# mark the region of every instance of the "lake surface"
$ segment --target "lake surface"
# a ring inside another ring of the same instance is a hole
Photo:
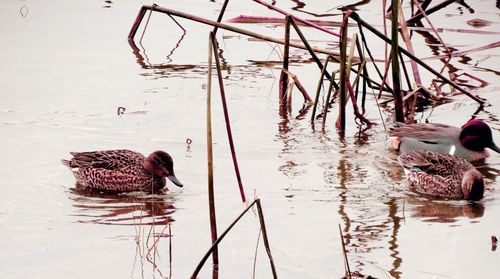
[[[136,37],[136,50],[128,44],[127,35],[141,6],[153,3],[138,1],[61,1],[5,0],[0,2],[0,124],[1,135],[0,270],[3,278],[188,278],[211,244],[207,192],[206,107],[208,35],[210,27],[180,19],[186,34],[165,14],[153,13],[140,45],[141,27]],[[346,136],[342,137],[335,131],[336,105],[331,111],[324,132],[319,120],[311,126],[311,111],[300,114],[301,98],[296,88],[292,112],[286,117],[280,116],[277,98],[281,56],[277,54],[275,45],[220,29],[217,36],[222,53],[224,81],[234,139],[245,192],[249,200],[261,198],[271,248],[279,278],[341,278],[344,274],[344,261],[339,229],[341,225],[351,270],[381,278],[495,278],[499,273],[500,251],[492,251],[491,236],[500,236],[500,186],[497,178],[500,167],[500,154],[493,154],[480,169],[486,178],[486,197],[478,203],[426,199],[411,192],[385,134],[382,121],[391,121],[390,111],[383,109],[381,119],[372,95],[367,98],[367,118],[378,124],[365,131],[359,131],[349,109]],[[168,151],[174,157],[177,177],[185,184],[183,190],[167,183],[170,190],[160,195],[88,193],[75,188],[74,176],[59,162],[72,152],[124,148],[148,154],[159,149]],[[420,30],[412,38],[416,54],[436,69],[453,74],[474,93],[488,100],[491,105],[477,112],[477,104],[464,95],[454,96],[451,102],[416,113],[416,120],[460,126],[472,117],[486,120],[492,126],[495,140],[500,143],[498,47],[469,52],[451,59],[436,59],[444,52],[433,34]],[[499,10],[495,1],[466,1],[470,8],[454,4],[430,17],[448,46],[462,52],[498,42]],[[260,234],[257,213],[250,212],[237,224],[220,245],[220,278],[267,278],[272,274]],[[215,185],[218,229],[221,233],[247,206],[241,202],[233,167],[216,80],[214,75],[213,110]],[[276,5],[299,16],[340,22],[342,14],[335,8],[346,1],[279,1]],[[318,83],[319,71],[306,51],[291,49],[291,69],[312,96]],[[223,1],[161,1],[156,4],[215,20]],[[230,1],[224,19],[243,15],[280,16],[251,1]],[[382,31],[382,8],[379,1],[351,1],[363,18]],[[336,50],[338,38],[307,29],[305,33],[314,45]],[[239,27],[282,38],[283,26],[269,24],[234,24]],[[378,59],[384,56],[382,43],[369,36],[372,51]],[[198,278],[211,278],[210,259]],[[424,84],[429,86],[432,76],[421,69]]]

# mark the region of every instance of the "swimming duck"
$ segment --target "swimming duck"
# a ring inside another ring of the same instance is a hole
[[[73,158],[69,160],[62,160],[62,163],[71,169],[79,185],[90,189],[115,192],[119,192],[142,191],[155,193],[165,187],[166,183],[165,177],[181,188],[183,185],[175,176],[173,168],[173,161],[170,155],[163,151],[156,151],[146,157],[137,152],[126,150],[108,150],[106,151],[78,152],[70,152]]]
[[[471,120],[460,128],[442,124],[409,124],[397,123],[390,129],[389,134],[392,137],[394,148],[402,154],[415,150],[430,150],[458,156],[470,161],[482,160],[490,155],[484,148],[489,148],[500,153],[500,148],[493,143],[492,132],[489,126],[484,122],[480,120]]]
[[[462,158],[452,155],[425,150],[413,151],[405,154],[401,154],[398,158],[398,162],[402,165],[404,169],[411,187],[418,193],[443,198],[472,200],[475,201],[483,198],[484,190],[484,181],[481,173],[474,168],[469,162]]]

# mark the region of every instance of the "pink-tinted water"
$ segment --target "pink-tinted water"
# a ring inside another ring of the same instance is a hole
[[[2,155],[0,159],[0,268],[1,278],[187,278],[210,245],[207,195],[206,128],[207,39],[210,28],[183,20],[179,21],[188,30],[185,35],[166,15],[153,14],[141,44],[134,50],[125,39],[141,5],[152,3],[137,1],[59,1],[0,1],[0,123]],[[238,157],[246,194],[249,199],[261,198],[274,260],[280,278],[339,278],[344,275],[344,264],[338,226],[342,227],[351,270],[381,278],[494,278],[499,272],[500,251],[492,251],[491,235],[500,236],[499,154],[493,154],[482,171],[486,176],[487,187],[484,200],[474,204],[461,201],[434,201],[420,197],[409,191],[402,172],[396,163],[397,154],[390,149],[378,111],[372,97],[368,98],[367,117],[380,124],[360,133],[349,116],[346,138],[340,138],[333,125],[336,109],[332,110],[325,132],[309,123],[311,111],[299,116],[300,97],[296,97],[293,111],[286,120],[278,115],[277,92],[280,65],[260,62],[281,60],[273,45],[219,29],[218,38],[222,51],[227,99]],[[59,161],[71,151],[103,150],[125,148],[147,153],[161,148],[174,156],[177,177],[186,185],[182,190],[171,185],[168,193],[156,196],[89,194],[74,189],[74,177]],[[445,72],[453,71],[475,93],[487,99],[491,105],[476,113],[477,105],[465,96],[458,96],[451,102],[417,114],[418,120],[461,125],[473,115],[488,121],[494,130],[494,138],[500,143],[498,60],[498,47],[451,58]],[[455,4],[431,16],[434,26],[445,29],[440,34],[448,45],[459,50],[467,50],[497,42],[498,10],[494,1],[466,1],[474,11]],[[257,214],[248,214],[231,232],[220,246],[220,278],[251,278],[271,278],[271,273],[259,232]],[[220,100],[215,90],[213,102],[215,185],[218,228],[220,233],[245,207],[240,200],[227,141]],[[314,18],[315,14],[339,14],[335,7],[345,3],[341,1],[280,1],[276,5],[299,16]],[[292,49],[291,69],[311,94],[315,91],[319,72],[305,51]],[[217,18],[222,1],[161,1],[156,4],[213,19]],[[431,35],[413,32],[413,43],[419,57],[431,57],[444,52]],[[225,19],[243,14],[278,16],[251,1],[231,1]],[[382,8],[379,1],[362,1],[356,6],[361,16],[381,30]],[[240,24],[243,28],[282,38],[281,26]],[[336,38],[308,31],[307,36],[318,45],[335,49]],[[377,57],[383,57],[383,48],[371,37],[370,44]],[[442,69],[446,59],[425,60],[436,69]],[[211,268],[207,264],[199,278],[211,278]],[[424,85],[433,77],[422,71]],[[340,16],[316,18],[340,21]],[[125,114],[116,114],[119,107],[125,107]],[[391,115],[383,111],[384,121]]]

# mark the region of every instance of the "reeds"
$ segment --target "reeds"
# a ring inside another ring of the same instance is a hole
[[[190,278],[195,279],[201,270],[209,256],[216,250],[219,244],[224,238],[231,230],[242,217],[252,208],[256,206],[257,208],[263,239],[267,254],[269,258],[271,270],[274,278],[278,278],[275,266],[270,247],[265,224],[264,216],[261,204],[260,199],[255,199],[252,203],[243,210],[241,214],[237,216],[237,217],[216,240],[209,249],[204,255],[193,272]]]
[[[357,100],[358,85],[359,79],[363,77],[363,85],[364,91],[361,103],[363,109],[365,105],[366,87],[380,90],[379,99],[383,90],[392,93],[394,102],[395,121],[403,121],[413,118],[416,103],[417,93],[426,91],[422,90],[414,91],[409,75],[403,61],[404,57],[409,58],[412,65],[413,75],[417,86],[421,87],[417,64],[438,77],[438,81],[448,84],[453,88],[468,96],[482,106],[484,101],[435,70],[413,54],[405,25],[401,24],[402,33],[409,50],[399,47],[398,40],[399,22],[403,20],[400,5],[396,0],[392,0],[392,27],[391,38],[389,38],[361,19],[356,12],[349,12],[348,17],[356,22],[360,31],[362,44],[358,44],[357,71],[353,69],[347,72],[341,70],[348,62],[347,57],[340,52],[335,52],[311,46],[298,26],[297,21],[304,25],[334,36],[340,36],[340,45],[346,44],[351,41],[350,37],[339,34],[310,21],[292,15],[274,6],[258,0],[253,1],[285,16],[285,22],[284,39],[277,39],[233,26],[221,22],[228,1],[224,2],[217,21],[202,18],[182,12],[154,5],[142,7],[132,27],[128,37],[132,40],[147,10],[165,13],[171,17],[180,17],[214,26],[213,34],[220,28],[263,40],[284,45],[283,70],[280,75],[279,94],[280,113],[286,113],[291,107],[291,90],[295,84],[302,93],[307,104],[311,101],[305,95],[306,89],[299,86],[298,77],[290,82],[289,57],[289,48],[293,47],[307,50],[318,65],[321,71],[320,79],[326,76],[332,85],[328,88],[335,88],[335,96],[340,96],[339,115],[336,126],[341,132],[345,130],[345,108],[346,92],[351,92],[348,86],[338,86],[328,70],[323,70],[323,64],[316,53],[324,53],[336,58],[340,68],[339,83],[346,82],[350,84],[349,76],[351,71],[358,75],[355,97]],[[380,84],[371,78],[365,66],[362,73],[358,74],[362,60],[369,61],[375,64],[376,59],[371,53],[362,30],[365,28],[391,46],[391,53],[390,57],[392,88],[387,85],[387,76],[390,72],[386,64],[384,76],[376,65],[375,70],[381,80]],[[299,36],[302,43],[295,43],[290,41],[290,26],[292,26]],[[322,114],[323,118],[323,129],[325,124],[328,108],[333,100],[327,98],[326,106]],[[355,111],[355,117],[362,120],[361,123],[368,123],[365,117],[360,117],[365,112]],[[401,68],[408,87],[405,91],[401,86]],[[437,5],[425,12],[430,13],[445,6]],[[368,55],[370,59],[365,59],[362,54],[361,45]],[[313,110],[312,120],[314,119],[317,109],[317,101]],[[423,9],[419,7],[419,15],[425,16]],[[408,21],[408,24],[420,18],[414,17]],[[408,92],[412,92],[412,98],[407,98]],[[423,96],[435,97],[435,95],[424,94]],[[328,90],[328,95],[332,96],[332,91]],[[342,90],[343,94],[339,94],[338,90]]]
[[[438,101],[441,97],[441,92],[434,94],[421,83],[419,71],[423,68],[437,77],[433,85],[437,92],[444,83],[471,98],[482,107],[485,101],[474,95],[465,88],[434,69],[427,64],[414,53],[409,34],[403,15],[399,0],[391,0],[392,22],[390,38],[363,20],[356,12],[348,10],[344,11],[339,33],[323,27],[315,23],[290,14],[261,0],[253,1],[282,15],[284,24],[283,37],[278,39],[226,24],[221,22],[228,4],[226,0],[216,21],[199,17],[186,13],[154,5],[145,5],[141,8],[129,33],[128,38],[132,42],[147,11],[150,11],[148,21],[153,11],[167,14],[178,24],[174,17],[184,18],[214,27],[209,37],[207,96],[207,152],[209,212],[212,244],[190,277],[195,278],[211,254],[213,259],[213,277],[216,278],[218,273],[218,245],[239,220],[253,207],[257,207],[263,240],[270,262],[273,277],[277,278],[276,271],[269,244],[260,200],[256,199],[233,221],[220,236],[217,232],[213,166],[211,98],[212,94],[212,70],[214,60],[230,149],[242,203],[246,202],[245,192],[239,169],[229,118],[219,54],[219,47],[216,36],[218,28],[227,30],[269,42],[283,45],[283,61],[279,81],[278,98],[279,112],[285,117],[292,108],[292,89],[296,86],[302,94],[305,105],[313,104],[311,120],[313,127],[317,118],[321,118],[322,128],[324,132],[329,111],[335,109],[332,103],[337,102],[338,117],[335,122],[335,126],[342,136],[345,131],[347,119],[347,103],[351,100],[354,118],[359,126],[364,125],[369,127],[372,123],[365,115],[366,89],[379,90],[377,103],[383,92],[390,92],[394,106],[394,120],[402,122],[413,120],[418,97]],[[320,74],[315,96],[313,101],[300,81],[299,77],[290,70],[290,47],[305,49],[319,68]],[[302,31],[303,25],[339,38],[340,51],[334,51],[312,46]],[[390,57],[381,61],[373,55],[365,36],[367,30],[384,42],[386,46],[390,46]],[[425,10],[430,1],[425,1],[421,8],[417,3],[418,13],[406,22],[411,25],[430,14],[455,1],[447,1]],[[329,83],[322,109],[318,107],[324,81]],[[351,276],[341,229],[339,225],[347,276]],[[348,28],[349,19],[357,24],[357,34]],[[300,43],[293,42],[290,38],[293,29],[300,39]],[[410,61],[413,81],[405,64],[405,59]],[[370,62],[376,73],[370,75],[367,66]],[[399,45],[400,31],[407,49]],[[384,62],[385,68],[381,70],[377,62]],[[323,62],[318,54],[327,54]],[[349,32],[353,33],[350,39]]]

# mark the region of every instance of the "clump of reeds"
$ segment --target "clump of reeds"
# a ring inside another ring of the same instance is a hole
[[[180,17],[215,27],[209,35],[207,106],[208,191],[212,244],[194,271],[191,278],[195,278],[211,254],[213,259],[213,277],[217,278],[218,256],[218,245],[226,235],[250,208],[257,207],[264,242],[274,278],[277,276],[268,241],[260,200],[256,199],[235,219],[221,235],[217,234],[215,199],[214,195],[211,110],[212,70],[214,59],[230,148],[234,167],[242,202],[247,202],[237,160],[226,101],[217,40],[216,36],[218,28],[227,30],[284,46],[283,64],[280,76],[278,94],[280,113],[285,116],[292,110],[292,88],[297,87],[302,94],[304,101],[303,109],[314,104],[311,119],[312,125],[320,116],[323,130],[329,112],[333,107],[333,102],[338,101],[338,116],[334,126],[342,133],[346,130],[346,106],[350,99],[353,110],[353,115],[358,124],[370,127],[373,123],[365,117],[365,106],[367,90],[371,89],[377,103],[383,92],[390,93],[394,107],[394,121],[413,121],[418,100],[436,101],[443,97],[440,88],[445,84],[468,96],[481,106],[486,102],[431,67],[414,54],[407,26],[419,21],[423,18],[429,21],[427,15],[442,8],[455,1],[448,0],[426,10],[431,1],[426,1],[421,5],[416,1],[412,1],[419,11],[405,22],[399,0],[393,0],[390,11],[392,23],[391,36],[388,37],[366,22],[354,10],[343,10],[343,19],[338,33],[325,28],[318,23],[300,18],[260,0],[253,1],[282,15],[284,27],[284,38],[280,39],[271,37],[223,23],[222,19],[228,3],[226,0],[216,21],[199,17],[186,13],[154,5],[144,5],[140,10],[128,36],[131,43],[147,11],[150,11],[148,21],[153,11],[167,14],[182,28],[173,17]],[[320,75],[314,100],[309,95],[297,76],[289,70],[290,60],[289,54],[291,47],[306,49],[320,70]],[[339,38],[340,51],[336,52],[312,46],[299,28],[299,24]],[[390,56],[384,61],[377,60],[371,52],[365,36],[367,30],[391,47]],[[423,68],[437,77],[432,84],[437,94],[421,83],[419,71]],[[322,111],[318,108],[322,85],[325,80],[329,83]],[[347,276],[352,277],[348,262],[342,232],[339,225]],[[349,37],[348,23],[352,19],[356,24],[359,32]],[[292,42],[289,37],[292,30],[298,34],[301,43]],[[412,75],[405,65],[405,58],[410,60]],[[372,75],[367,69],[370,62],[376,73]],[[399,45],[400,32],[407,49]],[[327,55],[324,61],[319,58],[319,54]],[[378,62],[384,62],[384,69],[379,67]],[[440,39],[447,50],[448,55],[452,55]],[[151,252],[153,248],[149,248],[147,255]],[[374,90],[378,90],[377,97]],[[154,248],[158,241],[154,241]]]

